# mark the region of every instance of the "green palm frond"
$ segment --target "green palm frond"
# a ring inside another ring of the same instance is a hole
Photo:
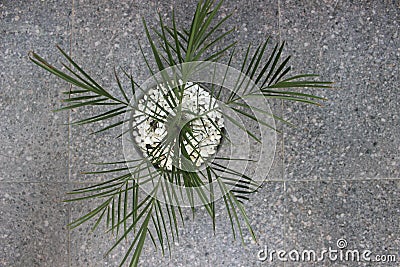
[[[246,228],[255,240],[255,235],[245,211],[243,204],[260,185],[250,177],[224,164],[227,160],[253,161],[250,159],[237,159],[218,157],[203,170],[195,172],[182,170],[175,167],[168,171],[161,163],[161,152],[177,143],[183,158],[191,160],[185,144],[195,150],[197,145],[192,142],[193,134],[189,120],[177,135],[168,135],[148,154],[152,157],[153,163],[145,158],[137,160],[126,160],[97,164],[105,167],[103,171],[90,172],[86,175],[106,176],[106,181],[71,191],[69,202],[89,200],[97,200],[100,204],[70,224],[71,229],[93,220],[93,231],[104,221],[109,232],[115,235],[115,242],[108,252],[112,251],[125,239],[131,242],[120,265],[136,266],[147,237],[164,254],[179,237],[179,225],[184,223],[182,207],[183,201],[195,213],[195,198],[199,199],[210,217],[215,228],[217,198],[215,192],[222,192],[222,201],[226,208],[234,237],[239,237],[243,240],[243,229]],[[223,88],[228,79],[227,74],[223,76],[221,86],[201,84],[213,97],[230,108],[238,117],[276,130],[270,122],[261,120],[255,113],[261,114],[274,119],[289,123],[268,111],[249,104],[243,100],[254,98],[267,99],[278,99],[316,105],[327,99],[315,95],[292,91],[299,88],[331,88],[331,82],[315,80],[318,75],[311,74],[289,75],[291,70],[289,64],[290,56],[282,58],[284,43],[272,45],[268,37],[264,42],[254,48],[249,45],[240,64],[240,74],[236,79],[234,88],[227,95]],[[178,64],[193,62],[222,62],[229,67],[233,65],[236,54],[235,42],[225,44],[226,37],[233,32],[233,28],[220,32],[231,15],[218,19],[218,13],[223,1],[204,0],[199,1],[188,29],[178,27],[174,12],[172,12],[172,25],[166,25],[160,14],[159,19],[159,29],[149,29],[145,21],[143,23],[148,43],[150,44],[152,59],[147,56],[142,45],[140,49],[151,76]],[[57,68],[32,51],[28,57],[37,65],[73,86],[71,90],[62,93],[67,97],[62,100],[64,106],[58,110],[78,109],[83,107],[94,106],[103,109],[98,114],[72,122],[73,126],[103,122],[108,122],[104,128],[97,129],[94,133],[110,130],[127,122],[124,115],[139,109],[133,103],[138,103],[137,93],[145,91],[124,69],[122,78],[114,68],[114,74],[118,94],[113,94],[93,78],[74,60],[64,51],[57,47],[66,61]],[[178,78],[183,80],[183,84],[178,86],[177,79],[163,71],[160,84],[165,84],[174,89],[163,96],[171,109],[178,108],[182,102],[184,92],[188,89],[187,82],[191,69],[183,70]],[[224,118],[257,142],[262,142],[257,131],[243,125],[233,116],[223,113]],[[167,114],[163,115],[145,108],[145,115],[158,122],[167,122],[168,112],[163,106],[153,100],[155,106]],[[139,188],[143,185],[151,185],[152,191],[142,195]],[[211,121],[227,142],[231,142],[228,136]],[[122,79],[128,79],[130,86],[124,89]],[[210,101],[209,111],[214,109],[220,112]],[[156,64],[156,70],[152,66],[152,62]]]

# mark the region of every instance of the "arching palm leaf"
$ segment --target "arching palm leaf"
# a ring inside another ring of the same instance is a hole
[[[147,237],[164,253],[179,236],[178,232],[179,224],[184,222],[180,202],[181,193],[170,185],[175,184],[191,190],[188,194],[191,208],[195,212],[194,197],[200,198],[215,227],[215,208],[216,202],[214,191],[218,190],[223,193],[223,198],[235,238],[238,234],[243,239],[242,220],[254,239],[254,234],[242,204],[259,185],[251,178],[224,165],[224,158],[216,158],[220,161],[210,164],[204,171],[194,172],[184,171],[175,168],[171,171],[164,171],[162,167],[155,171],[149,171],[151,167],[146,159],[131,161],[119,161],[103,164],[106,170],[86,173],[90,175],[103,175],[110,177],[104,182],[72,191],[70,202],[92,199],[99,199],[101,204],[69,225],[74,228],[88,221],[93,221],[93,231],[103,221],[116,238],[112,250],[125,239],[129,240],[130,244],[121,265],[137,266],[141,252]],[[291,89],[305,87],[330,88],[330,82],[315,81],[316,75],[306,74],[290,76],[289,57],[281,58],[285,43],[277,44],[269,49],[270,43],[269,38],[254,49],[250,45],[246,51],[241,66],[242,76],[237,77],[236,85],[227,98],[222,91],[224,86],[218,87],[203,85],[204,88],[208,88],[212,96],[225,103],[241,118],[271,127],[268,122],[260,121],[250,110],[268,115],[278,120],[285,121],[265,110],[243,103],[243,99],[255,97],[280,99],[318,105],[325,98],[293,91]],[[228,67],[233,64],[235,56],[235,42],[221,46],[223,39],[231,33],[233,29],[217,34],[231,15],[218,19],[217,15],[222,3],[209,0],[205,0],[198,3],[189,29],[178,28],[174,12],[172,15],[172,25],[166,25],[160,15],[160,27],[151,31],[144,22],[145,31],[157,69],[151,67],[151,60],[142,52],[150,73],[153,74],[177,64],[198,61],[213,61],[224,62]],[[98,114],[72,123],[76,125],[110,121],[106,126],[94,132],[101,132],[120,126],[125,122],[123,115],[136,109],[129,101],[141,89],[132,76],[123,71],[124,75],[130,82],[130,88],[125,90],[115,69],[114,74],[119,91],[119,95],[114,95],[99,84],[76,62],[58,47],[66,62],[62,64],[66,71],[52,65],[34,52],[30,52],[30,60],[47,71],[73,85],[73,89],[64,93],[66,97],[63,101],[66,105],[59,110],[67,110],[90,106],[97,106],[105,109]],[[185,84],[173,90],[174,96],[169,95],[169,104],[172,108],[177,106],[174,100],[182,101]],[[138,180],[153,184],[153,191],[146,195],[140,194]],[[178,139],[190,143],[191,129],[185,126]],[[250,137],[259,142],[257,133],[245,127],[238,127]],[[164,122],[165,118],[154,112],[149,112],[145,114],[156,121]],[[227,114],[223,114],[225,118],[235,124],[239,123]],[[163,77],[164,82],[169,82],[170,77]],[[154,197],[160,193],[164,200]],[[186,147],[181,142],[180,147]],[[247,161],[251,159],[239,159]]]

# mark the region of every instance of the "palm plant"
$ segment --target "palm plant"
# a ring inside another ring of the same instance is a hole
[[[182,208],[188,205],[194,213],[198,204],[205,208],[215,226],[216,203],[219,198],[225,205],[234,236],[239,236],[243,241],[243,225],[256,238],[242,203],[260,186],[259,182],[225,163],[233,160],[249,162],[253,159],[218,156],[218,151],[213,159],[204,158],[194,132],[194,126],[209,124],[228,145],[233,143],[228,133],[210,117],[211,112],[217,112],[228,123],[256,142],[262,143],[261,134],[263,128],[275,131],[274,120],[286,121],[255,103],[264,103],[265,99],[278,99],[316,105],[325,98],[289,90],[304,87],[329,88],[331,83],[313,79],[318,75],[308,74],[289,76],[291,68],[288,64],[290,56],[282,59],[284,43],[273,46],[272,51],[268,54],[269,38],[254,49],[250,44],[246,50],[239,71],[232,74],[231,69],[236,55],[234,42],[225,45],[224,41],[233,29],[220,33],[221,28],[231,15],[218,19],[217,15],[222,3],[211,0],[203,0],[198,3],[190,28],[179,28],[172,12],[172,25],[166,25],[159,15],[159,29],[149,30],[145,21],[143,21],[146,36],[151,48],[153,59],[146,56],[141,46],[143,58],[152,76],[152,86],[148,87],[139,84],[124,69],[122,74],[130,81],[130,89],[123,88],[120,75],[113,70],[120,94],[113,94],[98,83],[64,51],[58,47],[67,63],[62,63],[63,69],[55,67],[34,52],[30,52],[30,59],[44,69],[71,84],[73,89],[65,92],[64,106],[61,111],[89,106],[95,106],[104,108],[99,114],[71,123],[78,125],[114,120],[94,133],[100,132],[123,126],[121,137],[126,142],[126,146],[135,145],[133,132],[146,122],[168,125],[167,130],[147,152],[137,151],[136,156],[130,151],[124,154],[126,159],[107,163],[97,163],[106,169],[86,174],[99,175],[106,174],[112,176],[107,181],[72,191],[70,202],[94,199],[101,201],[98,206],[69,225],[73,228],[93,219],[93,231],[104,220],[108,231],[115,235],[115,242],[107,253],[111,251],[125,239],[131,242],[120,265],[137,266],[142,249],[147,238],[164,253],[179,236],[178,226],[183,221]],[[195,112],[184,109],[185,95],[193,87],[205,89],[209,107],[205,110]],[[211,70],[213,79],[218,80],[217,87],[211,82],[192,81],[203,69]],[[148,90],[161,87],[168,89],[159,94],[164,105],[150,96]],[[242,119],[255,123],[259,126],[254,129],[240,123]],[[166,155],[173,149],[172,165],[167,168]],[[200,158],[202,169],[194,163]],[[147,188],[145,194],[140,190],[143,186]],[[229,83],[230,90],[226,92]]]

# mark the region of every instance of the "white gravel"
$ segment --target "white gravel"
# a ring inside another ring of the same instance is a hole
[[[170,145],[163,144],[161,149],[154,150],[167,135],[168,128],[171,123],[170,118],[175,115],[175,110],[172,109],[164,96],[171,88],[168,89],[161,85],[154,89],[149,90],[143,98],[138,101],[137,109],[134,114],[133,133],[135,140],[143,154],[158,166],[172,171],[174,152]],[[186,135],[191,144],[183,141],[185,148],[195,166],[199,166],[212,155],[216,153],[217,148],[221,141],[221,132],[224,127],[224,120],[221,113],[215,109],[219,107],[215,99],[205,90],[198,85],[191,82],[186,82],[182,103],[182,110],[188,119],[194,119],[190,123],[193,135]],[[157,121],[153,117],[159,117],[162,121]],[[176,132],[174,137],[179,137]],[[201,117],[195,119],[196,115]],[[179,84],[182,85],[182,80]],[[176,101],[178,100],[173,96]]]

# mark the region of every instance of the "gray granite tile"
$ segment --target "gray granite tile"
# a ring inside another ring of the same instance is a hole
[[[288,42],[287,52],[294,55],[293,66],[299,72],[305,71],[322,74],[322,79],[336,81],[334,90],[312,90],[312,92],[329,98],[323,108],[292,104],[286,104],[286,116],[301,126],[295,129],[288,129],[285,144],[285,157],[288,179],[388,178],[399,178],[400,162],[399,154],[400,148],[399,117],[398,113],[400,100],[398,92],[400,47],[399,30],[400,8],[394,1],[314,1],[302,2],[281,0],[281,21],[282,39]]]
[[[257,266],[261,264],[257,257],[258,252],[266,246],[282,250],[283,246],[282,238],[283,234],[283,184],[279,182],[266,182],[263,188],[257,193],[251,196],[250,201],[245,204],[248,216],[258,239],[256,244],[252,241],[249,234],[244,229],[245,239],[245,248],[239,240],[234,241],[230,227],[229,219],[224,211],[224,204],[220,203],[221,209],[219,216],[219,222],[217,223],[215,237],[213,234],[211,222],[206,216],[205,212],[201,212],[190,229],[189,238],[193,247],[190,251],[189,257],[186,256],[186,262],[182,260],[187,252],[181,256],[176,257],[175,260],[171,261],[171,265],[186,266],[192,264],[195,266]],[[280,262],[270,266],[283,266]]]
[[[283,156],[284,158],[283,147],[283,142],[282,135],[283,134],[277,133],[277,139],[274,160],[272,164],[271,168],[269,172],[266,176],[266,180],[275,181],[280,181],[284,180],[284,167],[285,169],[284,163]]]
[[[176,16],[184,25],[188,23],[192,14],[188,10],[194,10],[196,4],[177,1],[151,1],[145,4],[139,2],[101,1],[97,4],[86,1],[77,1],[75,4],[72,55],[106,88],[113,92],[119,92],[113,76],[113,67],[120,66],[126,69],[135,76],[140,83],[150,76],[141,57],[138,41],[142,44],[146,54],[150,53],[144,32],[141,17],[145,18],[150,28],[158,24],[157,11],[161,13],[168,24],[171,8],[175,6]],[[112,138],[120,134],[121,129],[117,128],[107,133],[94,136],[88,134],[102,125],[97,124],[71,128],[71,179],[75,181],[92,181],[105,179],[101,177],[86,177],[79,174],[84,171],[96,169],[90,162],[121,160],[123,158],[121,141]],[[230,12],[236,12],[229,26],[237,26],[237,30],[233,37],[244,42],[240,44],[239,50],[247,46],[247,42],[252,41],[262,42],[265,37],[272,34],[275,40],[278,33],[277,2],[272,2],[268,5],[261,1],[249,3],[245,1],[229,1],[224,6],[220,16],[224,16]],[[95,114],[99,109],[72,110],[71,117],[73,121]],[[263,14],[262,18],[255,27],[256,19],[246,15],[252,13]],[[275,108],[280,116],[281,110],[279,103],[271,102],[271,107]],[[239,55],[236,68],[240,66],[240,57]]]
[[[228,20],[226,26],[221,29],[226,30],[234,27],[236,29],[228,41],[236,40],[244,51],[250,42],[251,44],[256,45],[265,40],[266,37],[279,38],[278,15],[278,1],[271,0],[265,1],[259,0],[254,1],[234,0],[230,1],[225,1],[221,7],[221,12],[218,16],[221,18],[233,12],[233,16]],[[173,0],[159,1],[159,7],[163,14],[168,12],[172,5],[175,9],[176,18],[181,21],[183,25],[189,25],[192,19],[194,8],[197,3],[195,0],[188,1]],[[193,10],[192,12],[188,12],[188,10]]]
[[[122,260],[124,256],[126,242],[122,242],[122,245],[117,247],[110,255],[105,255],[115,242],[115,237],[109,233],[106,233],[105,221],[102,222],[97,229],[93,231],[92,228],[97,218],[96,216],[93,220],[76,228],[70,230],[70,258],[71,266],[117,266]],[[71,221],[72,222],[98,206],[96,201],[83,201],[81,202],[71,202]]]
[[[257,257],[258,251],[266,246],[278,249],[283,249],[283,193],[283,182],[268,182],[256,194],[252,195],[251,200],[245,204],[248,216],[258,239],[257,243],[251,242],[250,235],[243,229],[245,236],[245,248],[239,240],[234,240],[227,215],[222,202],[218,203],[216,234],[213,233],[211,220],[203,209],[198,209],[193,220],[190,209],[183,209],[184,227],[180,221],[180,238],[173,242],[171,256],[162,256],[160,249],[156,250],[148,239],[143,251],[139,266],[186,266],[190,265],[197,266],[257,266],[261,264]],[[104,253],[113,245],[113,239],[108,235],[103,234],[104,227],[89,235],[90,223],[71,231],[71,266],[116,266],[121,260],[128,245],[125,242],[107,257],[103,258]],[[96,206],[81,203],[76,204],[72,203],[72,219]],[[270,266],[284,266],[278,263]]]
[[[68,233],[67,229],[68,217],[68,213],[67,204],[63,203],[65,191],[68,190],[68,186],[60,183],[56,184],[40,183],[24,183],[0,182],[0,201],[1,205],[0,212],[0,266],[68,266]]]
[[[265,41],[267,37],[271,37],[270,47],[267,50],[266,54],[272,51],[274,43],[279,41],[278,6],[278,1],[245,1],[237,0],[233,1],[227,1],[223,3],[219,17],[219,19],[233,12],[233,15],[227,22],[226,26],[221,29],[228,30],[234,27],[235,29],[234,33],[227,37],[221,45],[221,47],[237,40],[236,55],[232,63],[232,67],[240,70],[242,62],[244,58],[246,50],[250,42],[253,46],[253,53],[256,49],[256,46]],[[183,25],[189,26],[192,18],[192,13],[187,10],[193,10],[198,1],[179,1],[169,0],[167,1],[160,1],[157,6],[159,12],[168,18],[167,14],[169,14],[172,7],[175,7],[175,15],[178,21]],[[274,160],[270,172],[264,174],[267,180],[281,180],[283,172],[283,163],[282,136],[277,132],[277,142]],[[267,99],[267,102],[273,114],[282,117],[282,105],[281,101],[273,99]],[[275,121],[277,130],[282,131],[283,125],[279,121]],[[255,141],[252,145],[252,152],[257,150],[258,145]],[[248,172],[252,173],[254,169],[251,165]],[[245,122],[248,119],[243,118]]]
[[[116,89],[112,74],[112,68],[116,65],[121,65],[129,69],[143,81],[147,75],[144,69],[144,63],[139,59],[140,55],[136,40],[145,43],[140,15],[145,16],[150,26],[157,24],[156,13],[135,2],[128,4],[117,2],[103,2],[95,5],[88,2],[81,1],[76,3],[74,30],[73,55],[99,79],[108,88]],[[173,248],[172,259],[161,256],[159,251],[155,252],[150,243],[146,247],[142,258],[144,266],[150,266],[161,264],[184,266],[196,259],[194,264],[201,264],[221,266],[225,264],[257,264],[257,250],[265,244],[277,247],[282,247],[281,237],[282,233],[282,218],[279,210],[282,199],[278,197],[282,190],[280,183],[267,183],[268,191],[277,191],[271,196],[267,195],[262,198],[254,198],[257,204],[250,204],[249,211],[250,217],[254,220],[256,231],[260,232],[260,246],[253,244],[243,251],[240,242],[233,242],[232,236],[228,234],[226,222],[221,222],[217,230],[217,236],[212,238],[212,231],[208,229],[210,225],[201,215],[192,222],[187,222],[188,226],[183,231],[180,242]],[[118,156],[119,144],[111,138],[115,132],[97,137],[89,136],[85,137],[91,127],[72,128],[71,143],[71,168],[73,180],[86,180],[86,178],[78,176],[79,172],[87,169],[86,163],[92,161],[113,160]],[[83,226],[71,232],[71,263],[79,266],[102,265],[114,265],[122,259],[124,248],[119,249],[103,260],[103,254],[112,244],[110,237],[103,235],[101,229],[93,234],[86,235],[91,226]],[[242,34],[244,38],[254,40],[273,29],[277,32],[277,18],[261,21],[261,27],[256,29],[245,25],[252,25],[255,21],[247,21],[250,17],[238,15],[234,21],[238,28],[237,34]],[[271,15],[277,12],[277,4],[273,5],[272,11],[260,2],[254,3],[238,2],[226,2],[225,12],[234,10],[238,12],[261,12],[266,15]],[[170,2],[164,2],[157,3],[151,2],[147,4],[163,14],[169,13],[172,4],[176,9],[177,16],[184,21],[183,17],[188,16],[186,11],[190,8],[190,3]],[[72,205],[73,218],[90,208],[83,203],[76,206]],[[200,236],[200,232],[206,232],[210,245],[204,245],[204,236]],[[72,112],[72,119],[80,118],[79,111]],[[225,221],[227,215],[223,213],[219,216]],[[277,158],[277,165],[282,165],[281,158]],[[224,250],[224,256],[220,257],[219,249]],[[270,216],[257,218],[266,212]],[[94,114],[90,109],[85,115]],[[249,7],[245,9],[241,9],[242,4]],[[201,246],[205,246],[205,251],[200,251]],[[239,254],[235,257],[231,257],[231,253]],[[272,180],[282,172],[278,171]],[[267,212],[272,209],[271,215]],[[255,215],[251,213],[255,210]]]
[[[346,254],[348,250],[358,250],[361,256],[364,250],[372,251],[371,259],[375,259],[375,255],[394,255],[399,262],[400,234],[400,229],[398,224],[400,199],[399,194],[400,184],[398,180],[376,180],[374,181],[336,181],[326,182],[320,181],[300,182],[287,182],[286,197],[286,207],[285,222],[286,226],[285,235],[285,251],[296,250],[301,252],[306,249],[316,251],[320,259],[323,248],[341,251]],[[306,261],[296,263],[291,261],[285,266],[359,266],[396,266],[395,262],[381,264],[363,261],[358,262],[352,261],[329,260],[329,255],[325,254],[325,261],[311,263]],[[340,250],[337,241],[344,238],[348,246]]]
[[[74,33],[72,55],[83,68],[106,89],[113,93],[119,93],[112,68],[122,68],[136,77],[138,82],[144,81],[144,73],[139,70],[145,68],[145,64],[140,58],[140,51],[137,40],[143,41],[143,29],[141,19],[148,11],[147,5],[154,6],[154,3],[143,4],[138,1],[102,1],[98,2],[76,1],[74,7]],[[89,162],[101,162],[123,160],[121,139],[114,139],[123,131],[119,127],[97,135],[89,135],[90,133],[100,129],[102,124],[97,124],[72,127],[70,147],[71,151],[71,179],[75,181],[86,181],[101,180],[105,178],[92,176],[88,177],[82,176],[80,172],[97,169]],[[75,121],[103,112],[104,107],[73,110],[71,114],[71,120]],[[123,73],[119,71],[121,80],[124,85],[128,85],[128,80],[123,79]],[[106,126],[108,122],[103,125]]]
[[[33,64],[28,58],[28,52],[33,50],[53,62],[59,57],[55,44],[57,43],[67,48],[69,47],[71,1],[55,1],[39,2],[33,5],[25,1],[8,1],[0,3],[0,27],[2,31],[0,38],[0,55],[1,59],[0,70],[0,142],[2,149],[0,157],[0,180],[23,180],[27,181],[38,180],[48,181],[53,180],[61,181],[66,179],[67,169],[67,156],[68,128],[62,125],[68,121],[66,113],[53,113],[52,111],[60,106],[58,102],[61,96],[61,91],[70,88],[64,83],[60,82]]]
[[[128,4],[117,2],[101,2],[95,5],[84,1],[78,1],[76,5],[73,48],[73,55],[98,78],[108,88],[116,89],[112,74],[112,67],[120,65],[126,67],[142,81],[146,78],[144,63],[139,59],[140,55],[136,41],[145,42],[140,17],[144,15],[150,26],[157,24],[156,12],[152,11],[153,7],[163,15],[169,13],[171,6],[175,6],[177,17],[187,23],[190,19],[187,10],[195,8],[190,3],[175,1],[149,2],[145,8],[135,1]],[[220,222],[217,227],[217,236],[213,236],[210,223],[204,215],[204,211],[200,211],[194,222],[186,221],[186,227],[182,229],[180,241],[174,246],[171,260],[168,256],[162,257],[160,251],[156,251],[148,242],[144,249],[142,260],[143,266],[167,265],[185,266],[194,262],[195,265],[222,266],[227,264],[246,265],[257,265],[257,251],[265,245],[282,249],[283,220],[282,215],[282,183],[267,182],[264,188],[257,193],[248,205],[248,212],[259,238],[259,244],[249,244],[244,250],[239,242],[235,242],[229,230],[226,214],[221,211]],[[111,237],[103,234],[104,228],[88,235],[90,225],[85,225],[71,232],[71,264],[79,266],[115,265],[122,259],[126,244],[104,259],[103,254],[112,244]],[[85,136],[91,127],[72,128],[71,145],[71,163],[72,179],[81,181],[87,179],[78,176],[80,171],[87,170],[86,162],[99,160],[114,160],[120,148],[118,143],[111,139],[114,133],[101,135],[100,137]],[[238,25],[237,33],[247,40],[259,40],[258,36],[273,34],[277,35],[277,2],[267,6],[260,2],[248,3],[244,1],[226,2],[224,12],[232,11],[243,13],[260,12],[265,15],[256,27],[245,26],[256,23],[256,18],[236,14],[233,25]],[[96,207],[82,203],[77,205],[72,204],[72,217],[75,218],[85,210]],[[80,118],[79,111],[72,112],[72,119]],[[276,166],[282,166],[281,154],[276,161]],[[281,175],[281,169],[273,175],[272,181]],[[185,218],[191,216],[189,211],[185,211]],[[90,109],[85,115],[92,114]],[[87,180],[97,180],[95,177]],[[148,52],[146,44],[144,48]],[[245,5],[245,9],[240,8]]]

